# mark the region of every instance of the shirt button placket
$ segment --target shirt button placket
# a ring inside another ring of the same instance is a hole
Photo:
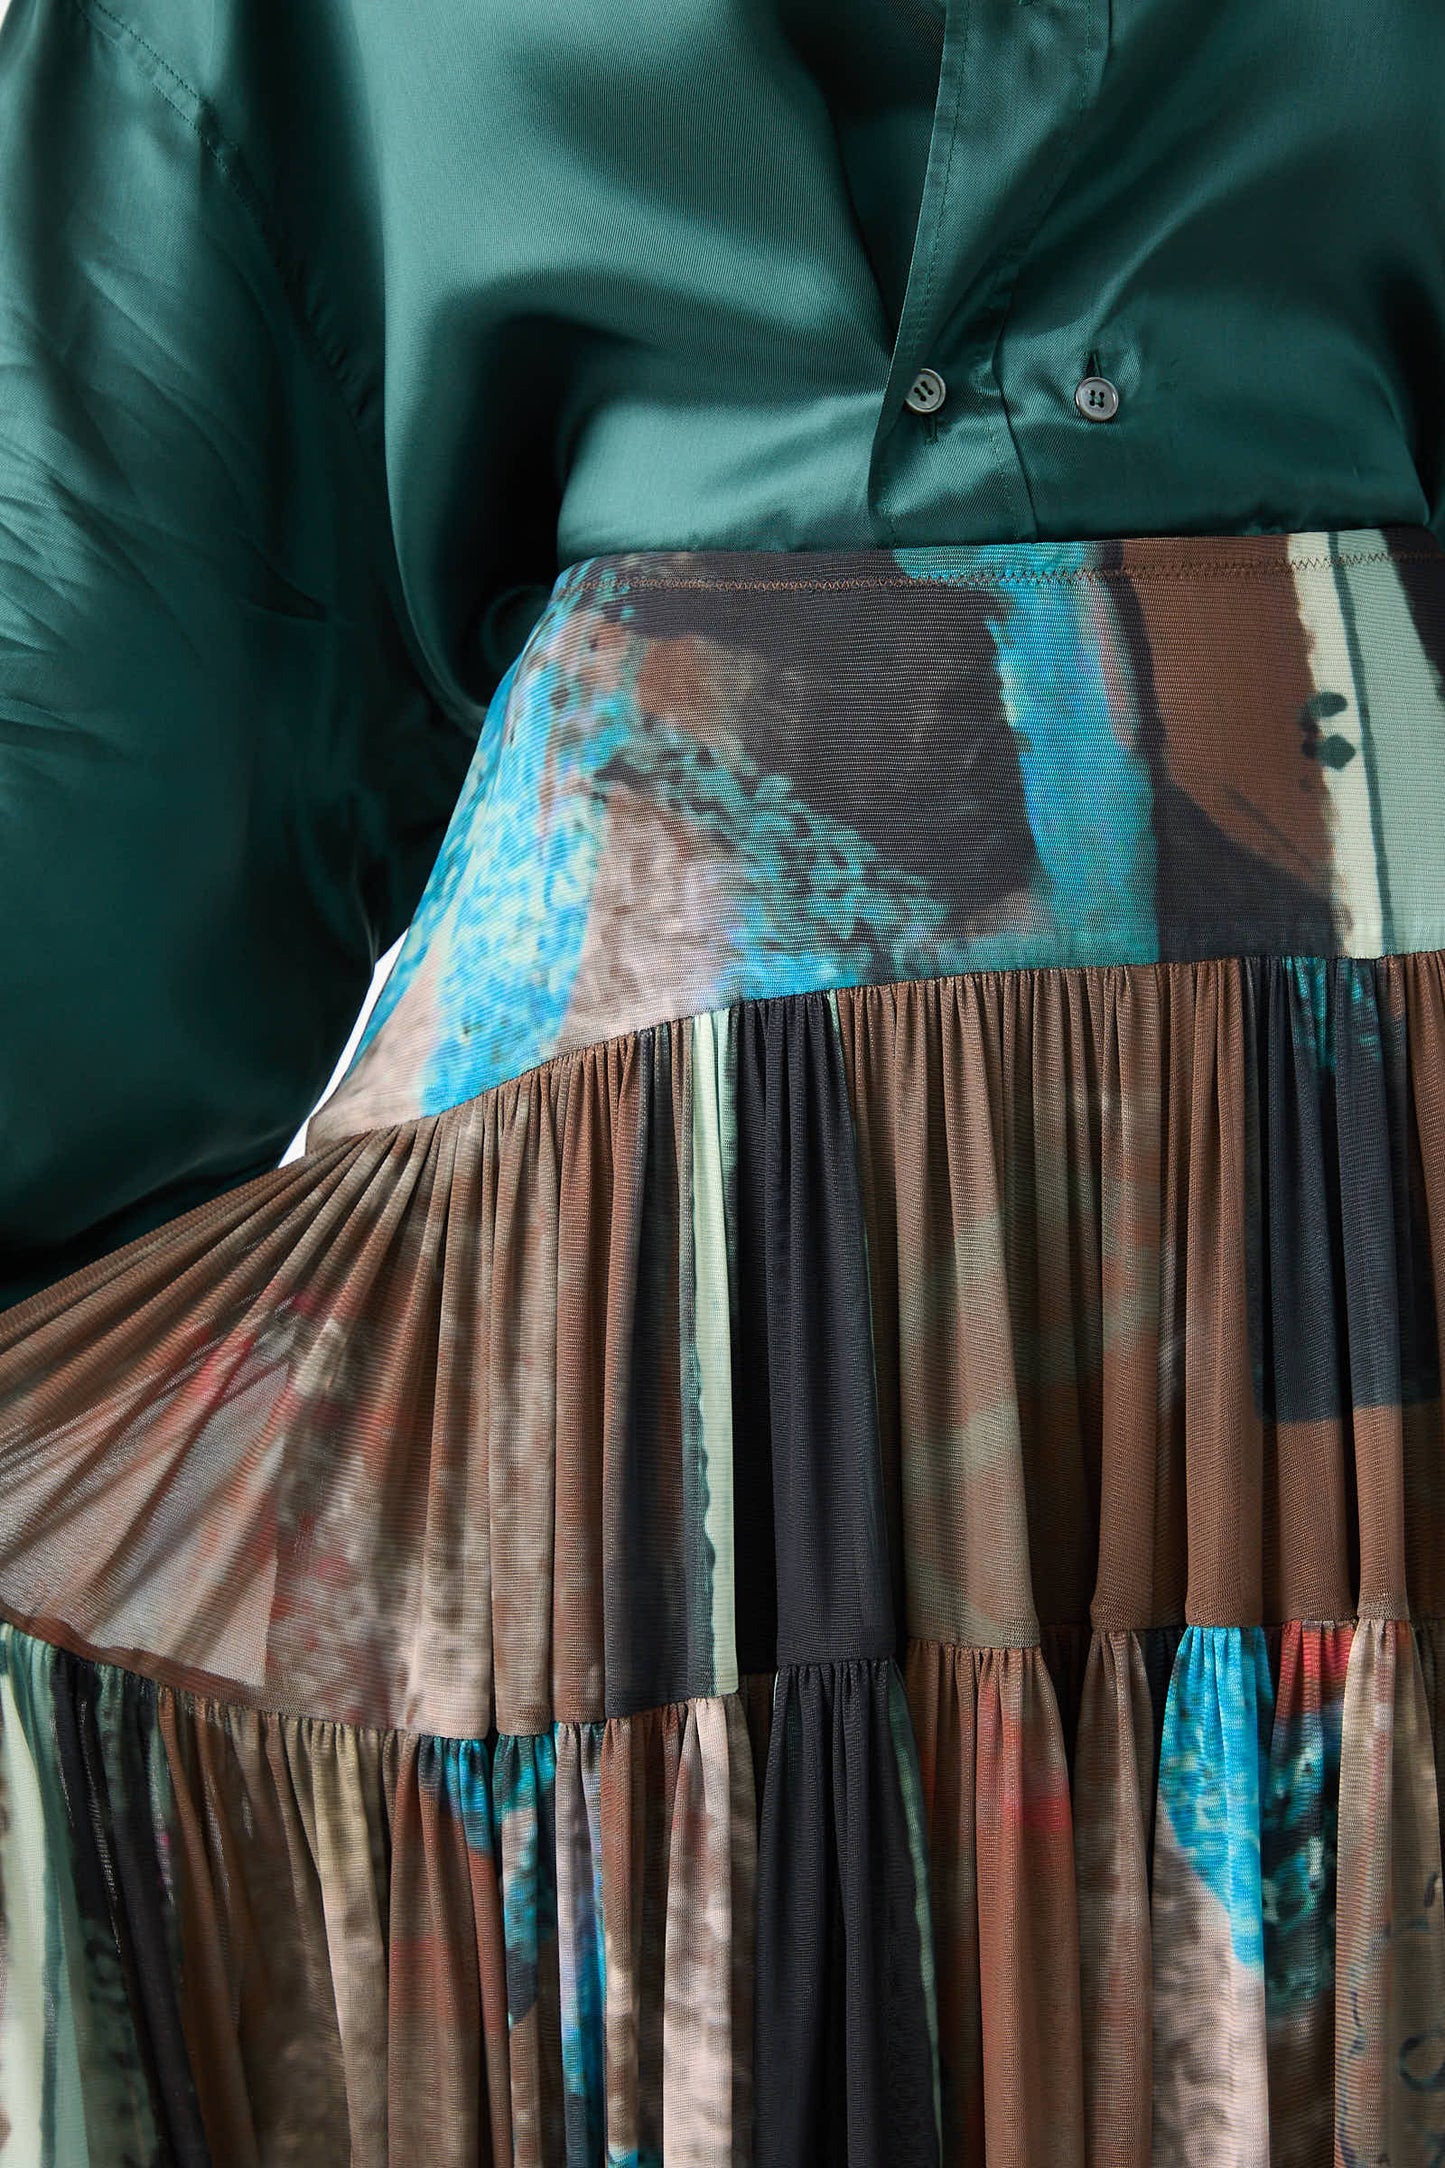
[[[1027,535],[1037,530],[1041,514],[1025,462],[1059,418],[1058,391],[1067,401],[1083,393],[1079,378],[1096,373],[1092,356],[1047,394],[1023,355],[1010,392],[1001,339],[1036,230],[1068,175],[1070,155],[1099,83],[1108,47],[1108,0],[943,0],[945,19],[938,94],[914,246],[889,374],[897,405],[884,398],[870,458],[868,490],[882,536],[895,543],[948,530]],[[1118,389],[1105,378],[1077,408],[1078,417],[1105,421],[1118,409]],[[1006,100],[989,98],[988,87],[1002,81],[1019,87]],[[1046,487],[1050,467],[1046,448],[1037,453]]]

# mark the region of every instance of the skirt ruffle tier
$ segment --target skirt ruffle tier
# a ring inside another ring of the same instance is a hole
[[[422,2159],[925,2162],[966,2161],[1328,2160],[1336,2130],[1361,2160],[1426,2158],[1442,2122],[1445,1545],[1436,1259],[1445,1268],[1445,979],[1436,956],[1001,974],[758,1002],[567,1054],[454,1110],[331,1145],[134,1244],[21,1310],[0,1519],[7,1949],[0,2063],[47,2008],[45,2084],[9,2118],[83,2119],[92,2158],[342,2159]]]

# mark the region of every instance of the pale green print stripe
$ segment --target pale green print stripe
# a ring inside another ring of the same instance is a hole
[[[5,1972],[0,2020],[0,2104],[9,2127],[3,2156],[19,2168],[44,2168],[42,2145],[47,2006],[45,1959],[48,1876],[40,1788],[19,1715],[9,1667],[14,1645],[7,1631],[5,1650],[6,1668],[0,1676],[0,1882],[3,1891]]]
[[[70,1870],[69,1838],[64,1799],[53,1760],[54,1738],[52,1672],[54,1651],[8,1629],[6,1633],[7,1681],[14,1698],[11,1704],[31,1773],[33,1817],[27,1825],[26,1848],[35,1885],[42,1894],[44,1999],[36,2016],[39,2032],[33,2051],[41,2083],[39,2159],[44,2168],[87,2168],[92,2158],[86,2127],[78,2029],[80,2023],[72,1961],[82,1947]]]
[[[1344,953],[1359,956],[1379,955],[1383,944],[1384,909],[1363,743],[1363,728],[1348,635],[1329,564],[1320,562],[1331,539],[1313,531],[1288,536],[1298,615],[1309,645],[1309,662],[1321,739],[1332,747],[1321,767],[1332,818],[1332,906],[1337,940]]]
[[[1390,875],[1390,865],[1384,841],[1383,813],[1370,712],[1371,687],[1367,684],[1353,597],[1344,576],[1345,567],[1337,561],[1331,568],[1349,662],[1359,723],[1359,738],[1369,802],[1371,834],[1381,915],[1380,947],[1387,954],[1396,946]],[[1339,550],[1339,536],[1331,532],[1330,543],[1332,552]]]
[[[731,1353],[726,1176],[734,1114],[731,1083],[733,1047],[732,1013],[727,1009],[699,1014],[692,1022],[692,1186],[694,1294],[694,1341],[697,1360],[700,1458],[706,1480],[706,1533],[712,1549],[713,1693],[724,1694],[737,1690],[734,1554],[733,1414],[731,1399]]]
[[[895,1666],[890,1666],[888,1685],[890,1727],[907,1822],[915,1895],[915,1912],[920,1950],[920,1967],[929,2032],[933,2087],[935,2124],[940,2149],[942,2145],[941,2082],[934,1938],[922,1787],[917,1758],[917,1741],[901,1676]]]
[[[876,1322],[874,1310],[874,1276],[872,1268],[870,1238],[868,1234],[865,1215],[860,1221],[865,1265],[864,1280],[868,1306],[870,1346],[876,1350],[877,1342]],[[834,1035],[842,1049],[843,1033],[839,1010],[837,989],[830,989],[826,996],[831,1016]],[[881,1431],[881,1421],[877,1404],[877,1370],[875,1361],[870,1370],[873,1385],[875,1422]],[[855,1153],[857,1149],[856,1116],[850,1098],[849,1112],[853,1130]]]
[[[1445,917],[1441,908],[1441,868],[1445,861],[1445,825],[1439,816],[1445,804],[1445,692],[1420,641],[1396,564],[1340,564],[1334,569],[1360,690],[1362,738],[1375,805],[1375,835],[1391,839],[1380,886],[1388,902],[1387,936],[1390,949],[1395,952],[1435,947],[1445,936]]]

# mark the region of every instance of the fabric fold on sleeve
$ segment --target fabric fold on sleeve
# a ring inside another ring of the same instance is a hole
[[[107,11],[66,0],[14,0],[0,28],[0,1015],[0,1306],[277,1161],[326,1082],[382,952],[406,925],[471,753],[470,727],[444,714],[418,671],[403,620],[381,464],[273,254],[266,226],[177,79]]]

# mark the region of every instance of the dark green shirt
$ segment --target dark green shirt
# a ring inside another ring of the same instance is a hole
[[[378,955],[407,921],[492,693],[562,566],[588,553],[635,547],[798,548],[1428,522],[1445,539],[1445,7],[1435,0],[829,0],[12,0],[0,28],[0,1301],[276,1161],[330,1072]],[[1112,384],[1118,410],[1097,421],[1074,398],[1087,375]],[[921,369],[936,372],[931,412],[906,403]]]

